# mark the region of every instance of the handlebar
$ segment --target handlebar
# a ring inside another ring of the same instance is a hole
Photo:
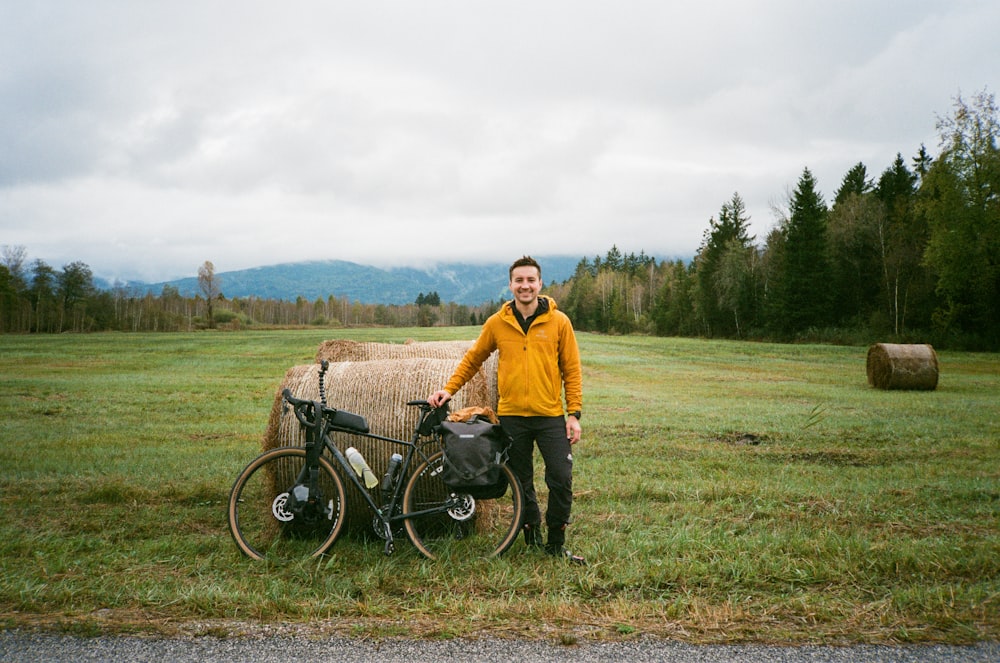
[[[282,396],[285,402],[292,405],[294,414],[302,426],[307,426],[311,425],[311,419],[315,418],[311,411],[314,407],[314,402],[292,396],[290,389],[284,388],[282,392]]]

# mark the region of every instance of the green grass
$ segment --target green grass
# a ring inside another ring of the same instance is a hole
[[[242,559],[229,537],[223,507],[235,474],[257,453],[277,386],[289,366],[311,362],[319,342],[331,337],[389,341],[473,338],[476,328],[455,329],[258,331],[233,333],[0,336],[0,613],[3,625],[54,628],[85,634],[113,631],[192,632],[227,637],[277,622],[350,635],[446,638],[480,634],[551,638],[558,642],[653,635],[699,642],[969,642],[1000,639],[1000,355],[940,352],[941,380],[934,392],[888,392],[870,389],[865,380],[865,348],[580,335],[585,377],[584,439],[576,451],[574,520],[569,546],[592,561],[581,569],[529,553],[520,541],[504,559],[453,566],[423,560],[405,540],[388,559],[378,543],[356,535],[340,539],[326,559],[279,567]]]

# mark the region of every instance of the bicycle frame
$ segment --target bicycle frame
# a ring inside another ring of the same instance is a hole
[[[435,411],[424,401],[409,401],[408,406],[421,406],[421,417],[410,441],[334,426],[327,416],[332,410],[326,406],[323,379],[328,363],[324,361],[321,365],[320,376],[320,401],[308,401],[292,397],[287,388],[283,393],[284,400],[293,407],[297,419],[306,430],[306,463],[296,480],[296,486],[303,485],[308,487],[309,499],[318,493],[319,457],[325,448],[336,461],[343,473],[364,499],[380,523],[385,544],[385,555],[391,555],[395,548],[392,526],[409,518],[420,517],[436,513],[444,513],[460,504],[460,500],[453,495],[443,504],[433,509],[403,514],[399,508],[405,484],[403,480],[395,480],[390,494],[381,508],[376,502],[347,459],[330,437],[330,432],[337,432],[354,437],[382,441],[406,448],[396,477],[406,477],[416,457],[424,461],[428,460],[428,455],[424,454],[419,443],[422,425]],[[311,421],[304,410],[312,410]]]
[[[434,407],[425,400],[410,401],[407,405],[418,407],[420,416],[409,441],[371,432],[364,417],[326,405],[324,375],[329,365],[321,361],[319,400],[296,398],[287,387],[280,394],[305,432],[304,447],[295,441],[262,452],[237,475],[226,506],[230,532],[242,553],[256,560],[322,556],[338,538],[350,514],[363,515],[360,504],[366,503],[373,516],[371,524],[377,535],[385,540],[385,555],[395,553],[395,541],[404,533],[420,553],[431,560],[469,556],[484,559],[504,554],[518,538],[525,503],[518,478],[507,464],[497,461],[505,481],[497,481],[495,488],[510,490],[482,493],[472,486],[448,484],[442,473],[446,459],[439,426],[447,416],[447,407]],[[354,468],[358,461],[346,444],[352,440],[371,440],[396,449],[378,489],[368,467],[358,473]],[[345,488],[354,487],[349,501]]]

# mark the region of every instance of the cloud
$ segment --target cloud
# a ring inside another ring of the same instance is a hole
[[[936,116],[947,114],[956,93],[997,88],[999,7],[987,1],[802,3],[789,0],[607,3],[586,0],[538,2],[306,2],[293,4],[198,2],[151,4],[107,0],[84,3],[50,0],[0,8],[0,240],[56,264],[83,259],[100,275],[154,280],[192,273],[207,258],[221,271],[300,259],[337,258],[384,265],[536,254],[602,255],[611,246],[661,255],[685,255],[695,251],[709,220],[736,191],[745,199],[759,238],[773,222],[770,208],[809,166],[829,202],[846,171],[860,160],[877,174],[900,152],[908,159],[924,143],[934,152]]]

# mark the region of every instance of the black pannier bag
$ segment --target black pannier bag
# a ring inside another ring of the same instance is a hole
[[[441,478],[454,491],[468,494],[477,499],[497,499],[507,491],[508,483],[506,476],[501,470],[501,465],[506,463],[508,452],[509,438],[499,424],[494,424],[487,420],[474,417],[465,422],[445,421],[440,423],[444,449],[443,468]]]

